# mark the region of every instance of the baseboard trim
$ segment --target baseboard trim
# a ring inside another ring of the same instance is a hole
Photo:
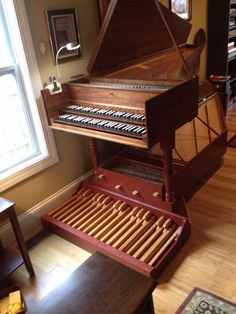
[[[82,176],[61,189],[47,198],[18,217],[18,220],[25,240],[28,240],[40,232],[43,228],[41,222],[41,216],[47,213],[52,209],[58,206],[70,198],[75,192],[81,182],[89,177],[94,172],[91,170]],[[7,224],[0,228],[0,236],[1,242],[4,247],[9,247],[15,243],[15,239],[13,231],[10,223]]]

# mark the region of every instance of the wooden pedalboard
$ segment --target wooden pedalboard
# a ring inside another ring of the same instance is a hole
[[[50,230],[77,245],[91,252],[99,251],[147,276],[156,278],[167,264],[182,247],[190,235],[191,228],[189,218],[134,200],[89,183],[83,182],[75,195],[69,200],[59,207],[53,210],[42,218],[43,225]],[[186,209],[185,202],[182,198],[178,202],[184,213]]]

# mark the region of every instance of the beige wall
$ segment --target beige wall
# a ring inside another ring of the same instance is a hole
[[[32,0],[25,0],[34,43],[42,80],[44,82],[48,80],[49,75],[56,75],[56,68],[53,62],[53,60],[48,31],[45,10],[51,10],[69,8],[77,8],[78,24],[82,48],[83,59],[62,63],[60,65],[61,78],[62,82],[71,80],[71,76],[87,73],[87,66],[90,55],[95,43],[96,36],[99,29],[97,6],[97,0],[42,0],[38,1]],[[46,45],[46,54],[42,56],[39,51],[38,46],[39,42],[44,42]]]
[[[198,29],[203,28],[206,33],[207,23],[207,13],[206,15],[207,9],[207,0],[192,0],[192,19],[189,21],[192,26],[191,32],[189,36],[188,41],[189,44],[193,43],[193,40],[194,36],[198,30]],[[200,72],[199,75],[201,80],[205,79],[206,75],[206,45],[205,48],[202,53],[201,58]],[[169,0],[161,0],[161,1],[165,6],[169,7]]]
[[[192,0],[192,19],[190,22],[193,26],[190,34],[189,41],[192,42],[192,40],[199,28],[203,28],[207,35],[207,1],[209,0]],[[202,53],[201,58],[200,75],[199,75],[201,80],[202,80],[206,78],[206,44],[205,47]]]
[[[28,15],[42,81],[43,82],[47,81],[49,75],[56,75],[56,69],[53,63],[45,15],[45,10],[49,10],[67,8],[76,8],[78,13],[79,26],[82,48],[84,59],[65,63],[60,65],[60,69],[62,76],[62,81],[70,80],[71,76],[83,73],[86,73],[86,68],[95,40],[98,31],[97,0],[25,0]],[[57,164],[4,192],[2,196],[10,199],[16,202],[18,214],[29,209],[77,178],[83,173],[91,167],[88,152],[87,138],[61,132],[55,132],[55,137],[59,155],[60,162]],[[206,13],[207,0],[192,0],[193,6],[193,14],[191,22],[193,27],[189,40],[190,43],[196,31],[201,27],[206,28]],[[203,52],[201,64],[201,79],[205,78],[205,64],[206,56]],[[42,56],[39,52],[38,44],[43,41],[46,45],[46,54]],[[169,0],[162,0],[162,2],[168,6]],[[106,148],[108,144],[106,142],[104,146]]]

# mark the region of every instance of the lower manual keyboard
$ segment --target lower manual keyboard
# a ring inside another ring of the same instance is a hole
[[[144,137],[147,132],[146,128],[142,126],[133,124],[129,124],[113,121],[102,119],[88,117],[81,115],[67,114],[63,114],[58,116],[55,120],[55,122],[62,123],[74,126],[80,127],[97,130],[126,136],[140,139]]]

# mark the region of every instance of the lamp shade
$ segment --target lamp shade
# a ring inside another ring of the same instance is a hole
[[[80,44],[74,43],[68,43],[66,46],[67,50],[70,50],[68,51],[73,50],[80,48]]]

